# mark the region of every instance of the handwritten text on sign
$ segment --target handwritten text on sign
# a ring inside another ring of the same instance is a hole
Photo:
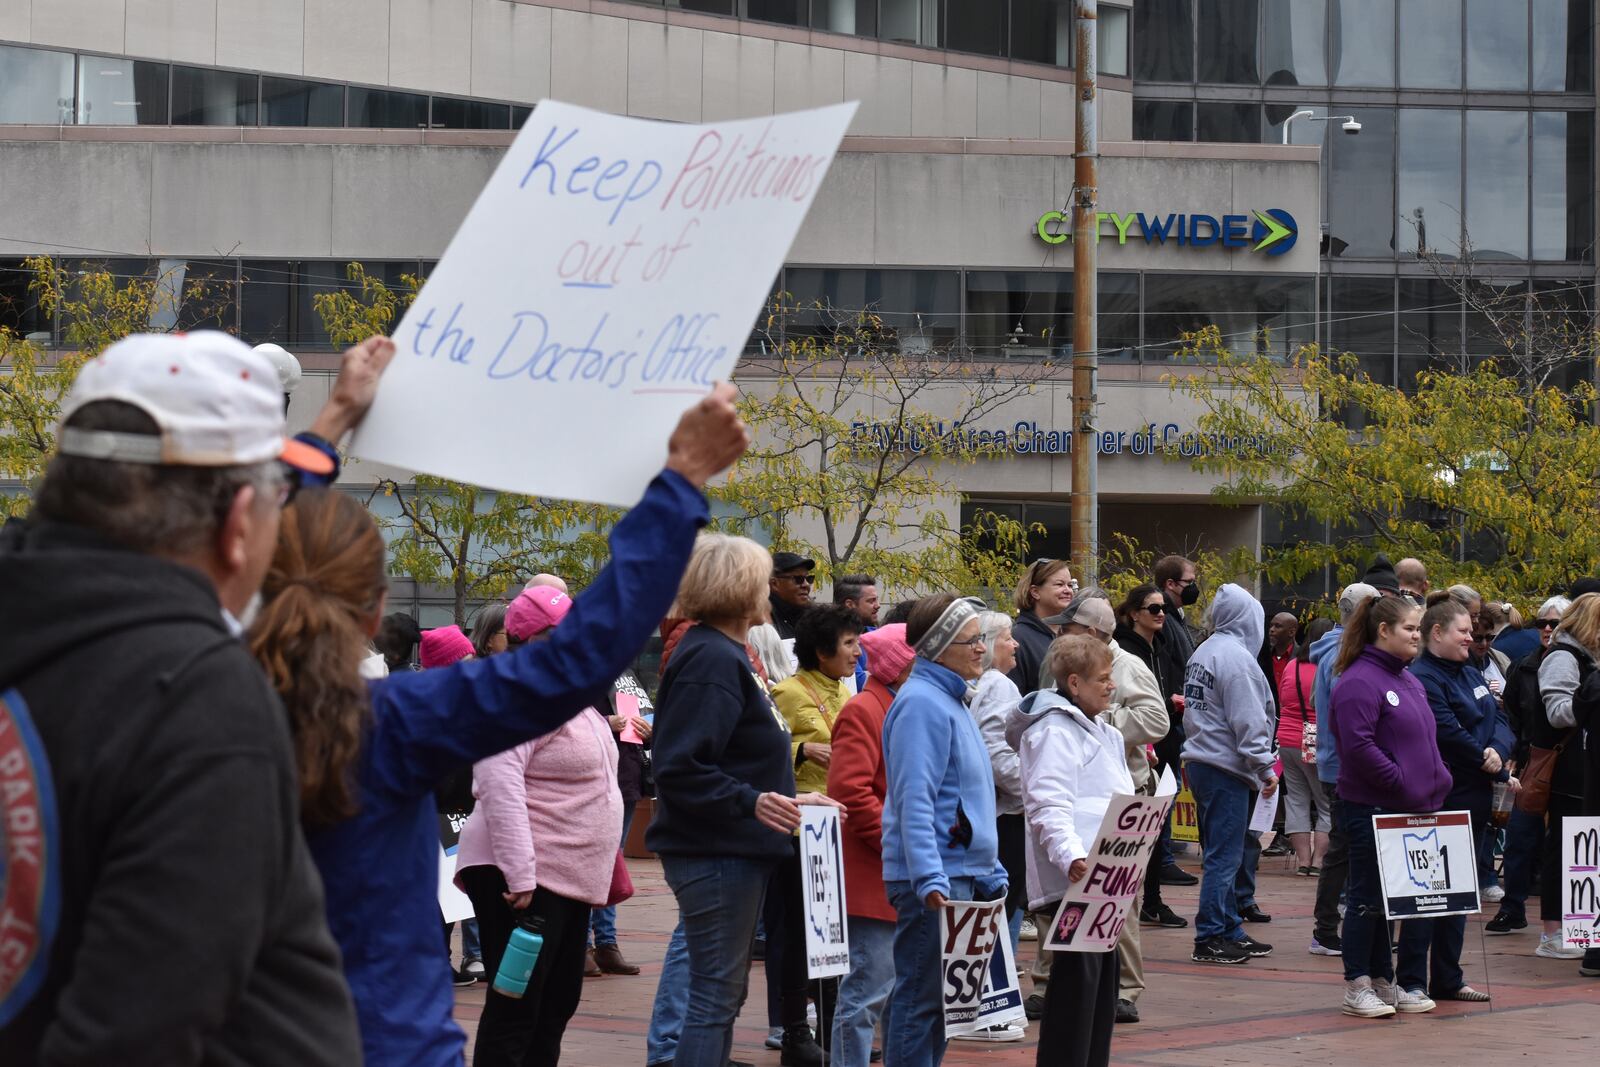
[[[1567,946],[1588,949],[1600,947],[1600,858],[1600,817],[1568,817],[1561,820],[1563,876],[1560,886],[1563,938]]]
[[[809,978],[813,980],[847,974],[850,968],[846,902],[840,836],[839,812],[837,808],[818,805],[806,805],[801,807],[802,823],[800,831],[802,888],[805,914],[805,943]]]
[[[1170,769],[1164,770],[1154,796],[1116,795],[1111,799],[1086,862],[1088,869],[1084,878],[1071,883],[1056,912],[1042,948],[1049,951],[1104,952],[1116,947],[1134,901],[1140,898],[1150,855],[1161,832],[1178,790]]]
[[[624,505],[634,503],[665,458],[666,442],[679,414],[720,379],[728,378],[854,112],[854,104],[759,119],[693,126],[623,118],[546,100],[538,106],[499,165],[394,334],[399,352],[351,449],[363,457],[474,484],[523,493]]]
[[[941,913],[941,983],[945,1037],[971,1032],[977,1027],[988,979],[992,956],[999,941],[1009,936],[1004,921],[1004,897],[990,902],[947,901]]]

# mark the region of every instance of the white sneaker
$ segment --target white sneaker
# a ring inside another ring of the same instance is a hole
[[[1366,976],[1346,981],[1346,989],[1341,1010],[1344,1014],[1364,1018],[1386,1018],[1396,1014],[1396,1009],[1393,1005],[1382,1000],[1374,990],[1372,980]]]
[[[783,1047],[783,1027],[773,1027],[769,1031],[764,1041],[764,1047],[774,1050],[781,1050]]]
[[[1384,1003],[1393,1005],[1399,1013],[1423,1013],[1433,1010],[1437,1004],[1423,992],[1406,990],[1393,983],[1383,980],[1373,980],[1373,990],[1378,999]]]
[[[1539,957],[1567,960],[1582,959],[1585,954],[1583,949],[1565,945],[1563,936],[1559,933],[1553,935],[1541,933],[1540,943],[1534,954]]]
[[[1038,933],[1037,928],[1031,919],[1024,918],[1020,924],[1019,941],[1037,941],[1038,937]]]
[[[1480,890],[1480,896],[1482,901],[1490,903],[1498,903],[1502,901],[1505,895],[1504,890],[1500,885],[1494,885]]]
[[[1013,1022],[990,1027],[955,1036],[952,1040],[980,1042],[1012,1042],[1024,1040],[1026,1033],[1026,1024]]]

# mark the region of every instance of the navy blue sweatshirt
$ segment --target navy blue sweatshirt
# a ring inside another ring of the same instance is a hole
[[[1453,787],[1445,802],[1446,807],[1479,807],[1488,805],[1490,783],[1508,776],[1504,766],[1496,776],[1481,771],[1485,748],[1494,747],[1505,760],[1509,755],[1512,741],[1508,722],[1478,669],[1468,663],[1448,661],[1425,651],[1407,668],[1422,683],[1437,724],[1439,749],[1452,776]]]
[[[720,855],[780,859],[790,854],[791,837],[763,826],[754,816],[757,797],[766,791],[794,796],[795,782],[788,727],[752,669],[743,646],[708,625],[690,627],[674,651],[659,688],[653,738],[653,764],[657,795],[655,816],[646,836],[647,848],[656,853],[678,855]]]

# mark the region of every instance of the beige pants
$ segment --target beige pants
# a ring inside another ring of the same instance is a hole
[[[1136,899],[1130,909],[1129,914],[1117,946],[1119,962],[1119,999],[1135,1002],[1145,987],[1140,936],[1140,926],[1138,917],[1139,903]]]

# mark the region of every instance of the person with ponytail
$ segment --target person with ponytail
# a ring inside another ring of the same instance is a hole
[[[352,496],[324,490],[302,491],[284,511],[276,551],[263,587],[263,606],[248,643],[285,705],[299,772],[301,816],[307,842],[323,880],[329,922],[357,1010],[365,1063],[443,1067],[462,1063],[465,1038],[452,1018],[453,993],[441,961],[436,892],[440,851],[432,790],[450,772],[553,731],[604,697],[669,609],[708,508],[700,489],[747,448],[750,436],[732,403],[733,388],[721,385],[682,417],[668,444],[668,463],[610,535],[612,560],[573,604],[570,614],[550,638],[502,654],[365,682],[357,668],[383,616],[386,587],[384,542],[373,519]]]
[[[1331,692],[1329,724],[1337,732],[1339,813],[1348,839],[1347,905],[1342,940],[1345,980],[1342,1013],[1363,1018],[1385,1018],[1400,1012],[1428,1011],[1435,1005],[1428,998],[1400,989],[1395,983],[1372,818],[1375,814],[1437,811],[1451,788],[1451,776],[1439,753],[1434,716],[1421,680],[1404,669],[1419,654],[1422,610],[1399,596],[1363,599],[1345,626],[1333,672],[1339,677]]]

